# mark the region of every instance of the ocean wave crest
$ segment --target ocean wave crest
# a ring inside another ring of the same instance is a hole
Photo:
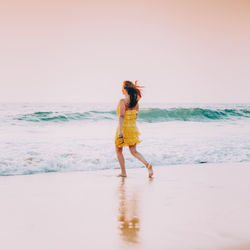
[[[193,121],[202,122],[218,120],[230,120],[235,119],[250,118],[250,110],[244,109],[215,109],[193,108],[171,108],[167,109],[151,108],[153,109],[142,110],[139,115],[139,119],[145,122],[154,122],[179,121]]]
[[[154,108],[147,109],[142,109],[138,114],[138,122],[147,122],[152,123],[156,122],[179,121],[192,121],[203,122],[221,120],[230,120],[237,119],[250,118],[250,109],[215,109],[193,108],[170,108],[166,109]],[[17,120],[33,122],[67,122],[77,120],[88,120],[92,121],[105,120],[113,120],[117,118],[115,110],[109,111],[94,111],[80,112],[49,112],[33,112],[35,113],[21,114],[13,119]]]
[[[18,115],[20,116],[13,118],[16,120],[26,121],[35,122],[51,122],[49,121],[56,122],[64,122],[76,120],[94,120],[92,121],[101,120],[114,119],[115,111],[97,111],[77,112],[54,112],[50,111],[52,112],[37,112],[26,114]]]

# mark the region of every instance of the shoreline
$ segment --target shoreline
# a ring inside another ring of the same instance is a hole
[[[109,169],[108,168],[104,169],[97,169],[89,170],[91,169],[85,170],[76,170],[56,171],[38,172],[26,174],[19,174],[11,175],[13,174],[7,175],[0,175],[0,178],[12,177],[31,176],[37,175],[52,174],[61,174],[80,173],[78,174],[85,173],[95,173],[99,175],[100,174],[102,175],[105,171],[110,172],[114,172],[114,175],[116,174],[115,172],[119,172],[120,168],[113,168]],[[202,166],[209,167],[228,166],[246,166],[244,165],[250,166],[250,161],[246,161],[244,162],[231,162],[213,163],[209,163],[205,162],[193,164],[194,163],[186,164],[182,164],[162,165],[153,165],[153,168],[166,168],[183,167],[183,168],[192,166],[195,167],[204,167]],[[126,172],[127,171],[139,169],[146,169],[143,165],[142,167],[128,168],[126,168]]]
[[[148,178],[147,168],[135,168],[127,169],[127,178],[115,177],[121,169],[111,169],[92,171],[53,172],[11,176],[0,176],[0,196],[1,200],[0,213],[0,237],[2,248],[6,250],[22,249],[29,250],[63,250],[98,249],[102,248],[113,249],[170,249],[190,249],[250,250],[250,199],[249,195],[250,185],[249,179],[250,173],[250,161],[240,163],[210,163],[187,165],[154,166],[154,178]]]

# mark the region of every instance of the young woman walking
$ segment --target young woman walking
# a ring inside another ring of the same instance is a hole
[[[119,117],[119,121],[115,137],[115,147],[118,160],[121,168],[121,173],[117,177],[127,177],[125,166],[125,162],[123,154],[123,147],[128,146],[131,154],[145,165],[148,170],[148,177],[152,178],[153,174],[153,170],[152,165],[147,162],[141,153],[136,150],[136,145],[141,142],[139,139],[139,132],[136,123],[137,115],[139,111],[139,101],[141,97],[141,87],[137,85],[137,80],[134,85],[134,83],[130,81],[123,81],[122,92],[126,98],[121,99],[118,104],[117,109],[117,113]]]

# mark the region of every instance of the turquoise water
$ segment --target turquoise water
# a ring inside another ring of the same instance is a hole
[[[197,108],[147,108],[141,110],[138,116],[138,121],[155,123],[159,122],[172,121],[195,121],[206,122],[212,120],[228,120],[244,118],[250,118],[250,111],[246,108],[236,108],[228,109],[230,108],[222,109],[224,108],[212,109],[200,108],[196,107]],[[54,111],[40,112],[42,111],[25,114],[18,115],[12,119],[23,121],[38,122],[46,121],[57,122],[69,122],[75,120],[88,120],[93,121],[109,119],[110,120],[116,120],[116,110],[107,111],[103,111],[91,110],[90,111],[80,112],[60,112]]]
[[[15,175],[59,171],[79,171],[119,168],[114,149],[114,136],[118,121],[116,113],[116,103],[105,104],[101,103],[88,104],[84,103],[40,103],[35,104],[23,103],[1,103],[0,108],[0,175]],[[238,162],[250,161],[250,104],[195,104],[141,103],[138,116],[137,125],[140,132],[142,143],[138,145],[138,150],[154,165],[198,164],[207,163]],[[131,156],[126,147],[124,153],[126,160],[126,168],[132,168],[143,167],[141,163]]]

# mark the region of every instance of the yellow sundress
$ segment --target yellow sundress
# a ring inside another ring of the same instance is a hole
[[[123,134],[123,138],[119,138],[118,135],[119,131],[119,127],[117,127],[115,138],[115,144],[118,148],[119,147],[134,145],[141,142],[139,139],[140,132],[139,132],[137,127],[136,124],[136,120],[138,111],[136,110],[126,110],[124,116],[123,126],[122,130]],[[118,103],[117,110],[117,114],[119,117],[119,105]]]

